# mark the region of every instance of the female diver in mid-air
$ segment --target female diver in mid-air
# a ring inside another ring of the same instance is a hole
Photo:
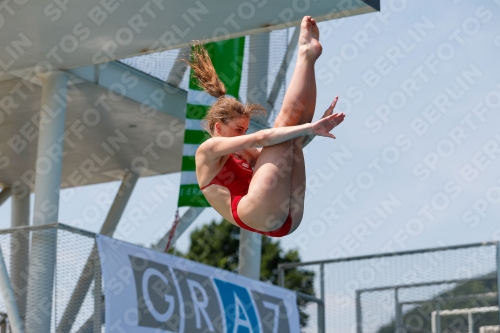
[[[344,114],[332,114],[337,101],[336,97],[321,119],[312,123],[316,100],[316,87],[314,69],[315,62],[322,52],[317,24],[309,15],[301,21],[297,62],[289,87],[285,95],[281,110],[274,123],[274,128],[260,131],[244,136],[249,126],[250,116],[265,112],[264,108],[259,104],[244,105],[235,99],[225,96],[226,90],[223,84],[219,79],[208,55],[200,43],[194,46],[192,58],[189,62],[201,86],[210,94],[218,98],[209,110],[205,119],[205,124],[212,137],[199,146],[195,156],[197,179],[201,189],[208,202],[228,221],[245,229],[266,235],[277,237],[284,236],[294,231],[300,224],[303,216],[305,189],[305,170],[303,149],[305,137],[317,135],[334,138],[329,132],[344,120]]]

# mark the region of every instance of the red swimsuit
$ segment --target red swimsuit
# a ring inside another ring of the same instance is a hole
[[[236,159],[232,154],[230,154],[222,169],[209,184],[201,188],[202,190],[213,184],[223,186],[229,190],[231,197],[231,207],[233,218],[240,227],[247,230],[265,235],[275,237],[281,237],[289,234],[292,224],[291,215],[289,214],[284,224],[279,228],[273,231],[267,232],[256,230],[246,225],[239,217],[237,213],[237,206],[240,201],[248,192],[249,185],[253,174],[252,168],[243,160]]]

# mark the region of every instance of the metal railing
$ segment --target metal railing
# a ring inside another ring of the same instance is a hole
[[[43,267],[37,268],[37,272],[28,272],[28,267],[17,267],[17,271],[22,272],[17,276],[12,276],[12,267],[21,252],[29,251],[30,240],[34,237],[40,237],[47,233],[56,233],[57,248],[54,275],[54,288],[52,306],[51,332],[97,332],[101,333],[103,321],[103,308],[102,279],[99,258],[95,242],[95,234],[90,232],[59,223],[53,223],[44,225],[19,227],[0,230],[0,243],[9,273],[16,300],[22,319],[26,316],[25,310],[29,301],[25,296],[28,292],[27,283],[30,274],[43,274]],[[7,312],[4,298],[0,298],[0,315],[3,319],[0,323],[0,332],[10,332],[8,317],[1,312]],[[31,301],[38,302],[41,307],[44,301],[32,297]]]
[[[493,298],[496,303],[490,306],[498,306],[498,293],[492,294],[495,290],[486,290],[479,296],[460,294],[459,289],[478,281],[488,281],[488,288],[497,289],[499,276],[498,272],[499,248],[498,241],[457,246],[309,262],[280,264],[278,268],[279,284],[285,286],[286,270],[315,267],[318,271],[315,283],[316,296],[296,292],[299,298],[316,305],[316,320],[310,322],[306,331],[341,333],[354,331],[365,333],[387,331],[387,327],[404,328],[400,318],[404,317],[403,306],[417,306],[423,302],[441,299],[452,291],[460,299],[487,297]],[[95,234],[59,223],[22,227],[0,230],[0,244],[8,267],[17,251],[30,250],[17,247],[16,237],[25,237],[29,240],[35,235],[56,230],[57,247],[51,332],[101,332],[103,320],[103,310],[102,281],[99,258],[95,249]],[[1,313],[6,311],[4,301],[0,300],[0,315],[4,319],[0,323],[0,332],[8,330],[6,316]],[[438,309],[442,313],[451,309]],[[499,325],[497,320],[490,325]],[[19,284],[19,280],[12,283]]]
[[[279,281],[281,286],[285,285],[286,270],[303,268],[319,270],[315,282],[316,295],[309,295],[309,299],[299,294],[304,300],[317,304],[317,321],[309,323],[307,332],[358,332],[356,333],[402,332],[407,328],[403,322],[403,317],[412,311],[403,312],[403,306],[416,308],[421,304],[437,299],[443,299],[444,295],[454,292],[452,296],[464,299],[475,296],[461,294],[471,282],[484,284],[482,293],[491,296],[499,284],[499,245],[497,241],[472,244],[353,257],[297,263],[280,264],[278,268]],[[431,329],[430,318],[420,318],[425,321],[422,325]],[[493,298],[496,306],[499,302],[499,297],[497,292]],[[498,317],[492,325],[498,325]]]
[[[324,265],[320,264],[319,298],[313,295],[310,295],[299,291],[295,291],[297,297],[305,301],[317,304],[317,320],[316,324],[318,329],[317,332],[321,333],[325,332],[325,320],[324,281]],[[302,266],[301,263],[290,263],[286,264],[278,264],[278,285],[285,288],[285,267],[290,268],[288,269],[299,267],[297,266]]]

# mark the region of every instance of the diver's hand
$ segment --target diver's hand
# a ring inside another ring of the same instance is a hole
[[[329,132],[337,126],[344,120],[345,114],[341,113],[334,113],[336,114],[327,115],[312,124],[313,134],[320,136],[329,137],[335,139],[336,137]],[[330,109],[333,110],[331,106],[327,111],[327,113]],[[333,102],[336,103],[336,100]],[[333,108],[334,106],[332,102]]]

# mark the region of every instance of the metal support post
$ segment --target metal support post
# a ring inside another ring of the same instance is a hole
[[[67,305],[56,332],[59,333],[66,333],[71,331],[74,322],[92,282],[96,274],[100,275],[100,262],[94,258],[99,258],[96,244],[94,244],[88,259],[80,276],[76,286]],[[104,223],[101,229],[100,233],[111,237],[116,229],[116,228],[138,179],[138,175],[133,173],[127,173],[124,178]],[[98,267],[99,272],[95,272]]]
[[[278,285],[281,287],[285,288],[285,269],[281,267],[278,264]]]
[[[436,311],[433,311],[431,314],[431,333],[437,333],[436,322]]]
[[[43,77],[41,102],[40,121],[38,139],[37,158],[35,167],[36,171],[35,196],[33,225],[39,225],[57,222],[59,209],[59,194],[61,182],[62,166],[63,140],[65,128],[66,100],[68,74],[63,72],[52,72]],[[36,332],[50,332],[53,289],[57,236],[57,229],[37,231],[32,234],[31,253],[29,267],[28,290],[26,316],[26,329],[27,333]]]
[[[469,333],[473,333],[474,331],[474,327],[473,314],[474,313],[470,312],[468,314],[468,331]]]
[[[398,289],[399,288],[394,288],[395,306],[395,332],[398,333],[401,331],[401,317],[399,304]]]
[[[27,288],[28,282],[26,278],[28,269],[29,257],[29,231],[25,230],[12,231],[11,250],[10,275],[19,311],[21,318],[24,318],[26,313],[26,304]],[[28,187],[24,185],[20,185],[13,188],[12,202],[11,225],[12,228],[20,227],[29,225],[30,203],[30,191]]]
[[[23,322],[20,316],[16,302],[16,299],[11,285],[3,255],[0,248],[0,286],[3,298],[7,312],[9,320],[13,333],[24,333],[24,329]]]
[[[356,333],[362,333],[362,320],[361,301],[361,291],[356,290],[355,303],[356,301]]]
[[[260,280],[260,274],[262,239],[262,235],[257,233],[252,232],[244,229],[240,229],[239,259],[238,264],[238,274],[249,277],[256,280]]]
[[[97,250],[93,259],[94,267],[94,303],[93,326],[93,333],[101,333],[102,327],[102,309],[103,305],[102,298],[102,279],[101,264],[99,258],[99,254]]]
[[[399,322],[400,332],[405,333],[403,332],[407,332],[406,327],[404,323],[403,310],[403,304],[401,303],[400,302],[398,307],[399,313]]]
[[[497,251],[496,256],[496,265],[497,283],[497,298],[499,306],[500,309],[500,242],[496,242],[496,247]],[[499,321],[499,326],[500,324],[500,310],[498,315]]]
[[[441,333],[441,327],[440,310],[440,306],[439,301],[436,306],[436,333]]]
[[[318,303],[318,333],[325,333],[325,301],[325,296],[324,275],[324,264],[320,264],[320,298],[322,301],[322,303]]]

